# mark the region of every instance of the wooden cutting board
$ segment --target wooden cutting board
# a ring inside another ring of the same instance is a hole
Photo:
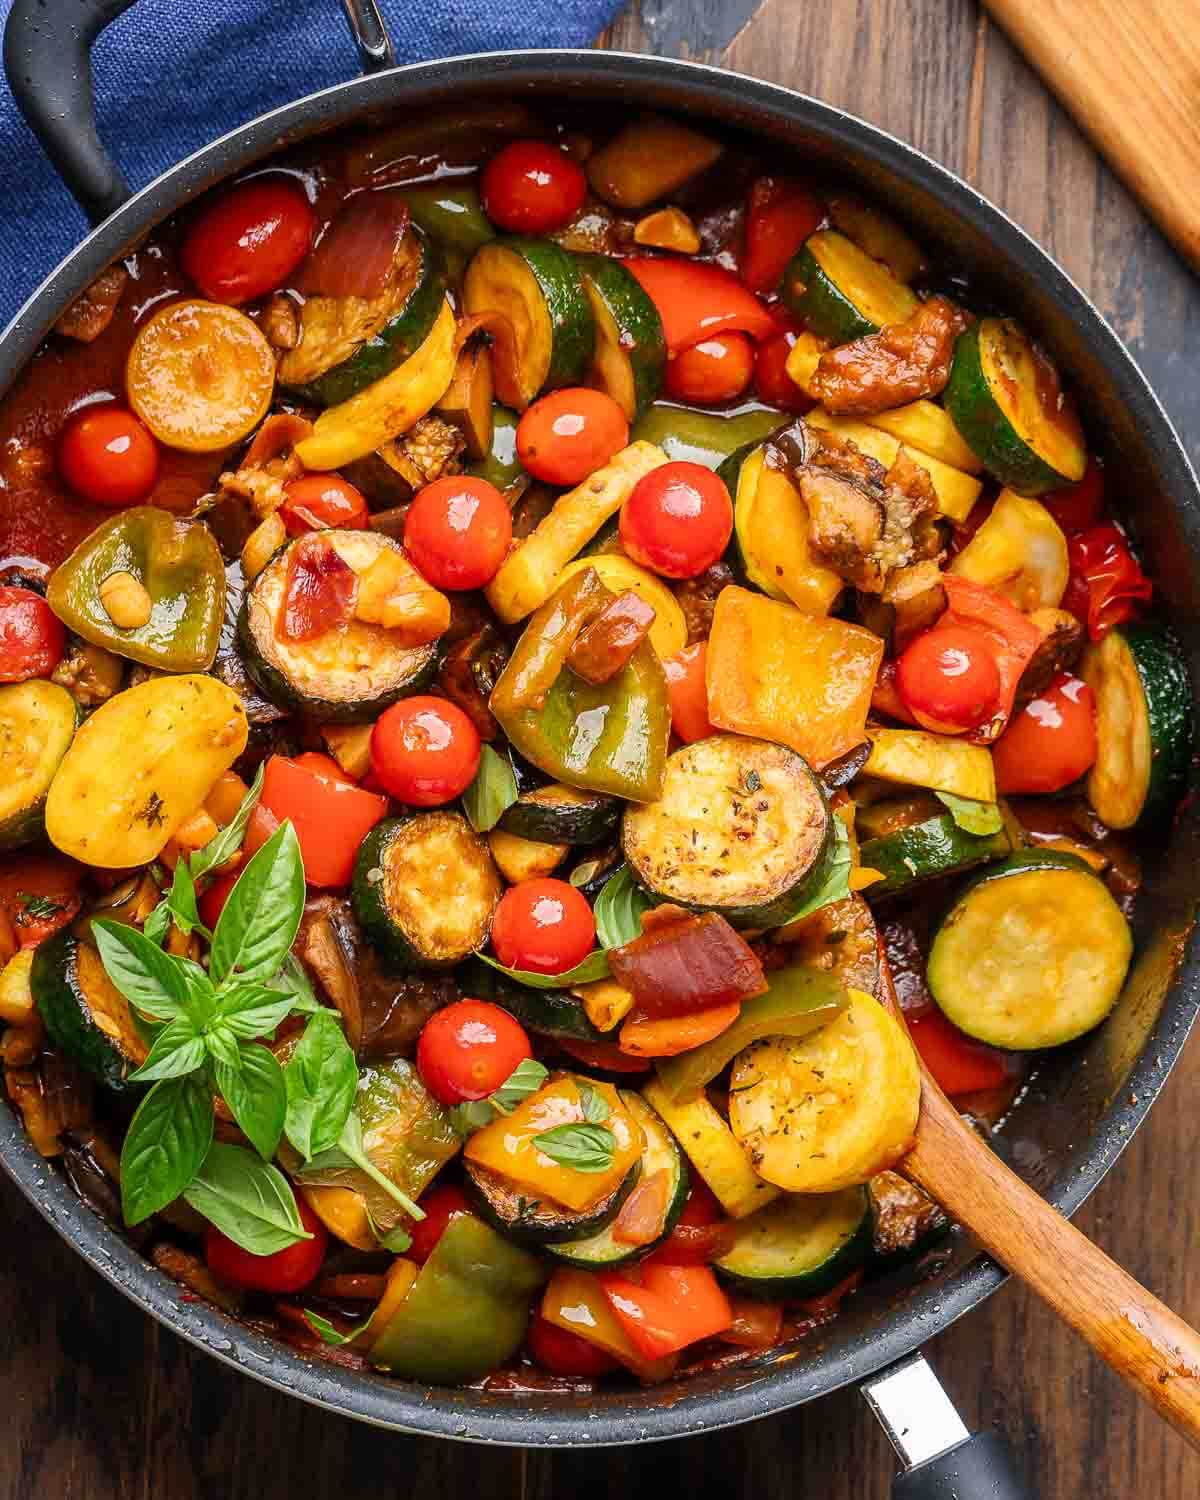
[[[1200,0],[983,0],[986,7],[1040,73],[1182,254],[1200,271]]]

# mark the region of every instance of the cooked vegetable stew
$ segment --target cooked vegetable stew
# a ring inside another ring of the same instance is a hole
[[[972,299],[906,228],[839,184],[667,118],[635,118],[614,131],[514,105],[322,143],[210,195],[116,265],[67,313],[0,410],[0,1048],[10,1104],[85,1200],[186,1288],[310,1355],[415,1380],[518,1391],[666,1377],[763,1352],[829,1319],[865,1277],[936,1249],[950,1228],[938,1209],[896,1174],[918,1118],[917,1052],[961,1109],[994,1126],[1038,1059],[1104,1021],[1129,970],[1141,842],[1170,819],[1186,788],[1193,734],[1187,676],[1054,363],[1029,329]],[[880,952],[895,973],[899,1013],[882,1001]]]

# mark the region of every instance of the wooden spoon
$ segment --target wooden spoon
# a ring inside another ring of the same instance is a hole
[[[920,1113],[913,1146],[896,1170],[926,1192],[971,1233],[994,1259],[1023,1281],[1087,1341],[1091,1348],[1196,1447],[1200,1449],[1200,1335],[1130,1276],[1003,1163],[956,1110],[922,1063]],[[898,1018],[901,1014],[887,958],[880,943],[880,964],[884,1002]]]

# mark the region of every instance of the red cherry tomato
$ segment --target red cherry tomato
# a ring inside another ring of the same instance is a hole
[[[204,295],[212,301],[235,305],[244,303],[280,287],[308,253],[315,227],[315,215],[302,188],[290,178],[265,176],[246,181],[218,196],[197,215],[188,232],[179,255],[183,269]]]
[[[1069,536],[1088,529],[1100,521],[1104,506],[1104,470],[1093,455],[1089,461],[1084,477],[1077,483],[1048,492],[1039,497],[1064,532]]]
[[[526,1340],[530,1355],[540,1368],[554,1375],[582,1377],[599,1376],[619,1368],[617,1361],[604,1350],[568,1330],[562,1329],[540,1316],[535,1316],[530,1324]]]
[[[564,881],[551,878],[537,878],[524,880],[506,891],[495,910],[491,936],[497,956],[506,967],[544,974],[560,974],[574,967],[591,951],[595,937],[595,922],[591,907],[578,889]]]
[[[764,403],[788,412],[804,414],[817,403],[798,387],[787,373],[786,363],[796,339],[795,331],[786,329],[778,335],[760,344],[756,352],[754,377],[756,394]]]
[[[412,1243],[405,1255],[422,1266],[432,1253],[450,1221],[461,1214],[470,1213],[470,1207],[461,1188],[452,1184],[441,1184],[422,1196],[420,1204],[426,1215],[424,1219],[413,1223],[410,1230]]]
[[[482,750],[478,732],[466,714],[447,700],[432,696],[419,695],[405,699],[386,710],[373,727],[370,746],[372,769],[381,784],[397,799],[414,806],[430,807],[444,804],[460,796],[474,778]]]
[[[935,732],[957,733],[976,727],[994,711],[1001,688],[999,669],[987,639],[981,632],[958,626],[944,626],[927,631],[909,645],[898,659],[896,681],[901,698],[919,724]]]
[[[533,1056],[527,1033],[508,1011],[488,1002],[467,998],[440,1009],[425,1023],[418,1040],[416,1062],[423,1083],[440,1103],[447,1106],[486,1098],[505,1083],[521,1062]]]
[[[628,443],[630,429],[620,406],[607,393],[580,386],[552,392],[531,405],[520,419],[516,434],[517,452],[523,466],[535,478],[554,485],[578,485]]]
[[[206,1230],[204,1246],[206,1264],[215,1277],[232,1286],[272,1293],[290,1293],[300,1291],[314,1280],[322,1265],[328,1241],[328,1234],[320,1220],[301,1196],[296,1199],[302,1226],[313,1236],[272,1254],[256,1255],[243,1249],[213,1225]]]
[[[368,503],[360,490],[336,474],[315,473],[290,481],[285,487],[281,515],[289,534],[296,535],[328,527],[352,529],[367,527],[369,519]]]
[[[43,598],[33,590],[15,586],[0,587],[0,682],[13,683],[50,675],[61,659],[65,648],[65,629]]]
[[[489,218],[502,229],[515,233],[544,234],[562,228],[571,221],[582,206],[587,194],[587,180],[581,167],[557,147],[534,139],[511,142],[494,156],[483,171],[480,188],[483,207]]]
[[[493,577],[506,556],[512,541],[511,511],[498,490],[485,479],[462,476],[440,478],[420,490],[410,506],[405,522],[404,547],[422,576],[436,588],[454,591],[480,588]]]
[[[333,774],[320,764],[326,758],[312,755],[308,764],[277,755],[267,760],[260,805],[280,822],[290,818],[299,842],[308,883],[320,887],[339,887],[349,883],[358,849],[369,830],[388,813],[388,798],[368,792],[347,781],[339,769]],[[248,835],[243,852],[250,846]]]
[[[131,411],[116,405],[85,408],[68,423],[59,439],[58,468],[67,486],[80,496],[99,505],[118,507],[134,504],[144,499],[154,487],[159,467],[159,451],[155,438]]]
[[[230,893],[236,883],[241,871],[241,867],[227,874],[217,877],[198,899],[198,908],[201,921],[210,931],[214,929]]]
[[[714,335],[684,350],[668,362],[665,377],[666,394],[676,400],[699,405],[716,405],[735,399],[746,390],[754,373],[755,361],[754,345],[745,333],[732,331]]]
[[[627,554],[640,564],[668,578],[696,577],[722,556],[733,530],[733,509],[727,488],[714,472],[698,464],[676,460],[651,471],[637,483],[621,511],[619,533]]]
[[[1093,691],[1083,680],[1068,673],[1060,674],[1048,689],[1013,718],[992,749],[998,791],[1003,794],[1033,794],[1057,792],[1078,779],[1093,765],[1097,754],[1096,712]]]
[[[709,737],[716,732],[708,717],[708,701],[706,683],[706,642],[701,641],[686,647],[675,656],[663,662],[671,708],[673,729],[677,736],[686,743]]]

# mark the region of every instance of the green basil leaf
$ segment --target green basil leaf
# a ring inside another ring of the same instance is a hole
[[[836,815],[832,817],[833,841],[826,863],[824,876],[818,889],[783,917],[769,926],[782,926],[798,920],[828,904],[846,899],[850,896],[849,879],[852,863],[849,832],[843,820]]]
[[[624,867],[616,872],[601,888],[594,905],[597,939],[601,947],[606,950],[623,946],[641,935],[643,915],[656,903],[637,883],[628,868]]]
[[[1003,818],[997,803],[964,798],[948,792],[936,791],[935,795],[949,811],[957,827],[973,835],[986,836],[1000,832],[1003,827]]]
[[[372,1321],[374,1312],[361,1323],[346,1333],[339,1333],[332,1323],[311,1310],[303,1309],[303,1316],[325,1344],[333,1346],[339,1346],[349,1344],[368,1329]]]
[[[287,1093],[283,1070],[275,1056],[263,1045],[255,1043],[240,1048],[239,1066],[231,1067],[219,1060],[214,1066],[217,1086],[238,1125],[264,1159],[269,1161],[274,1155],[283,1132],[287,1103]]]
[[[212,1090],[203,1072],[156,1082],[137,1108],[125,1136],[121,1154],[121,1192],[125,1222],[132,1227],[176,1199],[189,1187],[204,1162],[211,1145],[214,1125]]]
[[[447,1111],[449,1122],[460,1138],[465,1140],[470,1134],[490,1124],[497,1116],[490,1099],[475,1101],[469,1101],[450,1107]]]
[[[586,1122],[597,1124],[601,1124],[610,1117],[610,1109],[608,1103],[600,1093],[586,1084],[581,1084],[579,1088],[580,1100]]]
[[[94,919],[91,924],[91,930],[108,977],[127,1000],[143,1013],[159,1020],[170,1021],[188,1013],[189,988],[178,960],[165,953],[136,928],[107,919]]]
[[[310,1166],[316,1168],[319,1161],[324,1162],[336,1155],[347,1160],[366,1174],[395,1200],[409,1217],[418,1221],[425,1219],[425,1212],[369,1159],[365,1149],[361,1122],[353,1111],[348,1115],[335,1148],[318,1158],[314,1158]]]
[[[206,1048],[215,1061],[229,1068],[236,1070],[241,1064],[241,1051],[235,1034],[225,1023],[217,1022],[209,1027],[204,1034]]]
[[[266,982],[267,987],[292,997],[292,1013],[316,1013],[326,1008],[317,997],[304,967],[294,953],[289,952],[279,973]]]
[[[282,1172],[243,1147],[214,1142],[184,1197],[189,1204],[243,1249],[255,1255],[270,1255],[313,1236],[304,1229],[291,1185]]]
[[[129,1075],[131,1081],[149,1081],[182,1076],[194,1071],[202,1065],[206,1057],[205,1041],[190,1018],[179,1017],[163,1026],[156,1034],[147,1057],[141,1066]]]
[[[275,1031],[279,1024],[291,1013],[293,1006],[292,997],[264,985],[240,985],[219,997],[215,1006],[215,1017],[223,1022],[238,1040],[252,1040]]]
[[[518,800],[518,791],[515,777],[508,759],[498,754],[490,745],[483,744],[476,775],[462,796],[463,809],[468,821],[476,833],[484,833],[494,828],[505,811]]]
[[[537,1092],[545,1083],[549,1075],[546,1067],[535,1059],[527,1058],[521,1062],[505,1082],[490,1097],[490,1102],[502,1112],[507,1112],[529,1095]]]
[[[285,821],[249,861],[227,898],[213,936],[209,962],[212,978],[220,985],[236,974],[240,982],[264,982],[279,972],[298,931],[305,897],[304,867],[298,841],[290,820]]]
[[[285,1128],[289,1141],[307,1160],[335,1146],[352,1111],[358,1084],[357,1066],[353,1051],[346,1040],[340,1022],[332,1011],[323,1009],[311,1018],[285,1069],[287,1105]]]
[[[143,935],[158,946],[162,944],[170,927],[171,918],[165,899],[158,903],[147,916],[142,926]]]
[[[581,1172],[592,1173],[606,1171],[611,1167],[616,1144],[613,1132],[607,1126],[590,1123],[574,1123],[557,1126],[532,1138],[536,1148],[560,1164]]]
[[[508,968],[486,954],[478,951],[475,956],[516,981],[531,988],[540,989],[557,989],[590,982],[608,977],[609,969],[607,954],[598,948],[573,968],[563,973],[550,975]]]
[[[265,761],[260,763],[253,781],[243,798],[232,820],[208,843],[190,856],[190,875],[197,878],[222,865],[241,848],[248,820],[260,798],[265,771]]]

